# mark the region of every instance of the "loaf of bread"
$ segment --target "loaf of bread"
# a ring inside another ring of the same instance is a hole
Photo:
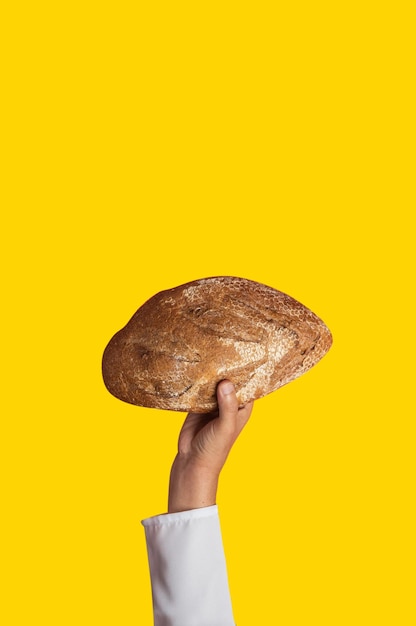
[[[217,409],[216,388],[221,379],[229,379],[234,383],[240,405],[268,394],[305,373],[325,355],[332,343],[331,333],[325,325],[313,312],[291,297],[270,287],[245,279],[226,276],[197,280],[156,294],[138,309],[126,326],[114,335],[104,351],[102,366],[103,376],[106,387],[117,398],[135,405],[179,411],[206,413]]]

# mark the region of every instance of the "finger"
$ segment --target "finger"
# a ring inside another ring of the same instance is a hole
[[[219,421],[224,427],[228,427],[234,429],[236,428],[238,411],[238,400],[237,400],[235,388],[232,382],[228,380],[225,380],[220,382],[217,388],[217,395],[219,410]]]
[[[190,449],[193,439],[212,419],[212,415],[208,414],[188,413],[181,429],[179,437],[178,447],[178,451],[185,454]]]

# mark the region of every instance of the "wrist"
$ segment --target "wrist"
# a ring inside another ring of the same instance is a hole
[[[178,454],[175,459],[171,469],[169,489],[168,512],[170,513],[216,505],[216,497],[219,477],[219,473],[183,455]]]

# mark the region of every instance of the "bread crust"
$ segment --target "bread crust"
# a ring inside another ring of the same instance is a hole
[[[124,328],[115,334],[105,349],[102,364],[103,379],[108,390],[119,399],[135,405],[178,411],[205,413],[217,409],[216,388],[221,379],[229,379],[234,383],[240,405],[268,394],[302,375],[312,367],[326,354],[332,343],[331,333],[322,320],[309,309],[288,295],[265,285],[247,279],[228,276],[220,276],[196,280],[156,294],[139,308]]]

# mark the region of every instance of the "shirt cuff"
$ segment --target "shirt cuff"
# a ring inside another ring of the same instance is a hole
[[[144,527],[148,527],[160,525],[170,524],[178,522],[184,522],[209,517],[218,517],[218,508],[216,504],[211,506],[205,507],[179,512],[162,514],[150,517],[143,520],[141,522]]]

